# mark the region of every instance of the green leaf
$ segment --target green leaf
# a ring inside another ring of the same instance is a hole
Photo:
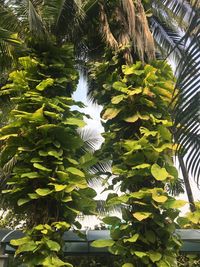
[[[0,136],[0,140],[10,139],[8,138],[12,137],[17,137],[19,135],[17,134],[7,134],[9,135],[5,135],[1,137]]]
[[[56,222],[51,225],[53,226],[57,229],[60,230],[58,229],[68,230],[71,226],[69,223],[61,221],[57,222]]]
[[[162,254],[158,253],[160,252],[155,252],[153,251],[148,253],[149,257],[153,263],[158,261],[162,258]]]
[[[17,205],[20,206],[21,206],[31,201],[31,199],[29,198],[22,198],[24,199],[20,199],[17,201]]]
[[[148,231],[146,231],[146,239],[152,243],[155,243],[156,241],[156,236],[154,232],[150,230]]]
[[[163,146],[158,147],[154,147],[154,150],[160,153],[161,152],[162,152],[167,149],[171,149],[170,150],[174,149],[174,145],[170,143],[166,144],[161,145]]]
[[[114,245],[115,241],[111,240],[112,239],[104,240],[98,239],[100,240],[96,240],[91,243],[92,248],[93,247],[99,248],[108,247],[112,247],[110,246]]]
[[[105,120],[110,120],[114,118],[118,115],[121,110],[122,109],[113,108],[110,108],[106,109],[106,110],[103,114],[102,118]]]
[[[134,234],[133,236],[127,239],[122,240],[124,241],[124,243],[128,242],[133,243],[137,241],[139,237],[139,234]]]
[[[124,121],[131,123],[132,123],[136,122],[139,118],[138,114],[134,114],[133,116],[125,118]]]
[[[135,251],[134,253],[137,257],[141,258],[147,256],[147,253],[146,253],[139,251]]]
[[[56,173],[59,178],[63,181],[67,181],[65,180],[69,179],[69,174],[65,172],[61,171],[57,171]]]
[[[74,175],[76,175],[84,178],[85,176],[85,174],[80,170],[74,167],[70,167],[65,170]]]
[[[22,178],[26,177],[30,179],[40,178],[39,177],[39,176],[37,172],[28,172],[30,173],[25,173],[21,175]]]
[[[15,255],[17,255],[23,252],[33,252],[37,247],[37,246],[34,241],[30,241],[25,244],[20,245],[17,250],[16,249]]]
[[[42,130],[46,132],[50,131],[49,130],[58,128],[58,126],[54,124],[43,124],[45,125],[38,126],[37,129]]]
[[[162,125],[159,125],[158,128],[158,130],[163,140],[165,140],[171,142],[172,140],[172,135],[168,129],[166,129],[168,128]]]
[[[58,250],[59,252],[61,248],[59,244],[56,242],[52,240],[48,240],[47,238],[46,243],[50,250],[58,252]]]
[[[72,197],[70,196],[65,196],[67,197],[63,197],[61,201],[65,203],[70,202],[72,201]]]
[[[183,217],[179,217],[177,220],[178,225],[182,228],[185,228],[185,225],[190,225],[190,220],[187,218]]]
[[[132,166],[133,171],[135,169],[143,169],[148,168],[152,165],[144,163],[133,167]]]
[[[107,200],[107,205],[115,205],[125,203],[127,203],[130,198],[130,196],[128,195],[121,195],[123,196],[110,198]]]
[[[133,217],[134,217],[139,221],[140,221],[144,220],[148,218],[153,214],[149,212],[135,212],[134,214],[133,212]]]
[[[131,96],[138,94],[140,94],[142,91],[142,87],[138,87],[140,88],[131,88],[131,90],[128,90],[128,95]]]
[[[128,65],[123,65],[122,68],[122,72],[126,75],[130,75],[134,73],[134,71],[140,69],[142,66],[141,62],[139,61],[137,62],[135,62],[137,63],[130,66]]]
[[[142,134],[146,137],[151,136],[155,137],[158,133],[157,131],[151,131],[144,127],[140,127],[140,130],[141,134]]]
[[[35,193],[31,193],[27,195],[30,197],[28,198],[33,199],[39,199],[40,197]]]
[[[45,116],[44,118],[43,112],[44,106],[43,106],[37,110],[33,113],[31,118],[29,118],[33,121],[41,122],[45,121]]]
[[[153,175],[155,179],[159,181],[163,181],[167,179],[169,177],[169,173],[167,172],[165,168],[161,168],[158,164],[153,164],[151,168],[151,174]]]
[[[40,188],[34,191],[40,196],[46,196],[50,194],[51,192],[52,194],[52,190],[51,190],[47,188]]]
[[[135,266],[131,263],[126,263],[121,266],[123,267],[133,267]]]
[[[61,157],[63,153],[62,154],[62,150],[58,152],[59,151],[53,150],[50,151],[49,150],[47,154],[50,156],[52,156],[56,158],[56,159],[60,159],[60,157]]]
[[[121,102],[125,97],[125,95],[121,94],[123,95],[118,95],[113,97],[111,100],[112,104],[117,104]]]
[[[54,84],[54,80],[52,78],[48,78],[39,83],[36,87],[36,89],[40,91],[44,91],[47,87],[52,86]]]
[[[151,118],[147,115],[141,114],[138,112],[137,113],[130,117],[124,119],[124,121],[131,123],[133,123],[137,121],[139,119],[144,120],[148,120]]]
[[[39,162],[40,163],[44,161],[40,158],[38,157],[35,158],[32,158],[30,162],[33,163],[38,163]],[[18,149],[19,151],[19,148]]]
[[[176,167],[172,166],[166,165],[166,169],[168,173],[176,179],[178,179],[179,175],[177,170]]]
[[[19,239],[15,239],[10,241],[10,244],[14,246],[19,246],[27,243],[31,241],[31,238],[27,236],[28,237],[24,237]]]
[[[136,151],[142,148],[141,143],[140,145],[138,141],[131,140],[127,140],[125,141],[124,141],[123,145],[127,151],[132,151],[130,152]]]
[[[56,192],[63,191],[67,186],[68,185],[54,184],[55,190]]]
[[[43,171],[50,172],[53,170],[49,169],[38,163],[34,163],[33,166],[38,169]]]
[[[77,161],[74,159],[67,157],[66,159],[71,163],[75,165],[78,165],[79,164],[78,161]]]
[[[163,204],[163,205],[165,208],[172,209],[177,209],[181,208],[187,204],[187,201],[182,200],[170,199]]]
[[[108,217],[103,218],[103,220],[102,220],[105,224],[112,225],[116,225],[120,223],[121,222],[120,218],[119,218],[115,216],[112,216]]]
[[[55,112],[44,111],[44,115],[45,115],[54,119],[58,119],[57,120],[61,119],[61,118],[60,114],[59,114]]]
[[[88,187],[87,180],[86,182],[85,178],[79,177],[75,176],[77,177],[71,177],[70,181],[68,182],[73,185],[74,185],[80,189],[86,189]]]
[[[157,263],[157,267],[171,267],[171,265],[167,262],[163,260],[161,260]]]
[[[124,83],[120,81],[115,81],[117,82],[114,82],[112,86],[115,90],[126,93],[128,89],[128,88],[125,83]]]
[[[69,125],[74,125],[79,127],[83,127],[87,124],[82,120],[77,118],[68,118],[64,123],[64,124]]]
[[[54,266],[57,267],[65,266],[66,267],[72,267],[74,266],[69,263],[65,262],[64,262],[61,260],[56,256],[52,257],[52,267]],[[48,264],[47,267],[49,267]]]
[[[168,199],[168,197],[163,195],[152,195],[153,200],[159,203],[163,203],[167,201]]]

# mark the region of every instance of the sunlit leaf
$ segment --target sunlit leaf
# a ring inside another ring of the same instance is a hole
[[[149,212],[135,212],[134,214],[133,212],[133,217],[137,219],[138,221],[142,221],[148,218],[153,214]]]
[[[93,247],[100,248],[106,247],[110,247],[116,242],[110,239],[105,240],[99,239],[100,240],[96,240],[91,243],[92,248]]]
[[[169,173],[167,172],[165,168],[161,168],[158,164],[153,164],[151,168],[151,172],[155,179],[159,181],[163,181],[165,180],[169,177]]]

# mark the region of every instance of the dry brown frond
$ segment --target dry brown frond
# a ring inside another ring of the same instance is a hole
[[[128,27],[128,32],[130,36],[130,38],[134,38],[135,34],[135,9],[134,5],[133,0],[121,0],[121,5],[126,18],[127,23]]]
[[[118,34],[117,39],[119,46],[119,47],[123,49],[123,53],[125,61],[128,64],[132,64],[133,62],[131,47],[131,42],[132,44],[131,37],[128,21],[123,11],[118,7],[116,7],[115,10],[115,18],[118,23],[120,26],[120,30]]]
[[[137,0],[136,2],[135,0],[136,16],[136,39],[135,37],[136,48],[139,56],[141,56],[141,60],[144,60],[144,55],[146,55],[147,59],[147,61],[152,60],[155,58],[155,47],[153,37],[150,31],[148,23],[143,6],[141,2],[141,0]]]
[[[99,8],[100,12],[99,16],[100,20],[100,32],[102,35],[104,39],[109,46],[115,50],[117,50],[119,48],[118,43],[112,33],[109,25],[108,20],[104,6],[100,1],[99,3]]]

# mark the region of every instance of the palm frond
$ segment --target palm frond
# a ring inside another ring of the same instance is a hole
[[[172,195],[173,196],[180,196],[178,195],[185,192],[184,187],[184,183],[182,179],[179,178],[175,180],[174,181],[169,183],[168,185],[167,183],[167,189],[168,193]]]
[[[175,20],[178,27],[179,27],[183,30],[185,30],[187,29],[196,13],[191,4],[184,0],[172,0],[174,1],[168,0],[162,0],[158,1],[153,1],[152,6],[153,4],[154,10],[159,9],[161,9],[164,13],[165,11],[170,19],[171,17],[171,20]]]
[[[17,157],[15,156],[11,158],[3,167],[0,171],[1,171],[0,178],[0,187],[1,191],[6,189],[10,186],[7,185],[8,179],[9,179],[14,166],[15,166],[15,165],[17,161]]]
[[[19,34],[25,30],[23,26],[22,28],[22,23],[18,16],[17,15],[13,10],[13,6],[11,5],[10,7],[9,2],[8,0],[6,3],[7,4],[0,4],[0,27],[5,30],[10,31],[8,32],[14,33],[18,32]]]
[[[18,47],[21,45],[21,41],[17,38],[17,36],[6,30],[0,27],[0,60],[1,64],[0,66],[0,70],[3,71],[10,67],[12,64],[13,58],[12,51],[14,47]]]
[[[27,9],[27,13],[29,25],[29,28],[32,34],[40,38],[44,38],[46,34],[45,28],[41,18],[39,14],[36,9],[36,6],[34,6],[34,1],[28,0],[27,5],[28,3]],[[25,5],[21,7],[26,7],[26,5]]]
[[[46,33],[44,25],[38,11],[38,5],[39,5],[37,0],[23,0],[19,1],[15,0],[8,0],[4,6],[3,5],[3,9],[6,16],[4,19],[4,23],[5,27],[3,28],[7,29],[8,26],[10,30],[12,30],[17,32],[23,37],[27,37],[28,32],[29,32],[36,37],[44,38],[44,37]],[[9,19],[10,17],[10,21],[9,23]],[[13,26],[13,28],[10,27]]]
[[[177,32],[170,28],[166,25],[165,21],[159,21],[156,17],[152,17],[150,21],[151,23],[152,32],[155,40],[160,49],[165,56],[165,57],[169,56],[169,55],[173,57],[174,62],[179,62],[181,57],[181,50],[184,48],[182,39],[178,32]]]
[[[86,151],[93,152],[99,148],[103,141],[103,139],[99,132],[89,127],[83,127],[85,128],[80,128],[78,131],[81,137],[84,142],[85,146],[84,148]]]
[[[83,21],[84,15],[84,13],[82,7],[82,1],[78,0],[44,0],[42,5],[41,7],[41,11],[42,17],[43,17],[49,31],[54,33],[60,40],[58,40],[62,42],[66,39],[70,40],[75,38],[75,37],[79,38],[76,36],[76,32],[79,28],[80,26],[80,22]]]
[[[199,62],[200,54],[200,17],[196,14],[193,18],[189,28],[185,37],[185,42],[189,44],[186,50],[182,52],[182,56],[181,60],[177,69],[177,75],[178,77],[176,86],[179,91],[174,111],[174,117],[176,130],[175,135],[176,142],[178,142],[182,147],[181,151],[182,151],[188,172],[192,171],[191,172],[198,184],[199,183],[200,169],[200,60]]]
[[[104,200],[96,200],[97,206],[96,210],[99,216],[104,216],[108,215],[112,213],[121,213],[121,211],[122,205],[118,205],[108,206],[106,205],[106,201]]]

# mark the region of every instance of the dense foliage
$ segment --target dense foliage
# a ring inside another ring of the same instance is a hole
[[[178,214],[177,210],[183,203],[170,197],[166,190],[169,184],[176,184],[178,177],[177,170],[173,167],[172,156],[176,146],[172,145],[170,104],[174,87],[173,75],[167,64],[162,61],[155,61],[155,47],[144,8],[152,8],[151,23],[159,49],[165,56],[173,49],[175,57],[187,56],[180,65],[177,87],[186,92],[179,97],[176,106],[176,125],[182,124],[175,136],[185,147],[184,154],[190,145],[195,144],[194,149],[199,147],[197,128],[198,106],[199,98],[190,101],[196,93],[190,88],[198,88],[199,65],[196,59],[199,54],[199,34],[197,9],[192,10],[186,1],[192,17],[186,20],[185,5],[177,0],[172,6],[170,1],[123,0],[107,1],[49,0],[41,1],[31,0],[25,1],[9,0],[0,2],[0,58],[2,62],[1,70],[10,72],[6,81],[7,73],[2,73],[0,89],[1,103],[9,103],[10,114],[4,113],[6,105],[3,105],[2,113],[5,117],[0,131],[1,151],[0,163],[4,173],[1,177],[1,193],[4,206],[24,218],[26,226],[26,237],[11,242],[12,246],[17,246],[16,254],[19,260],[29,266],[72,266],[62,256],[62,233],[70,228],[81,228],[76,218],[79,213],[88,214],[94,213],[95,205],[93,199],[97,193],[88,187],[88,180],[91,176],[86,170],[96,161],[90,153],[84,149],[84,144],[77,132],[78,128],[84,126],[83,114],[73,110],[73,105],[82,105],[71,100],[71,94],[75,90],[78,76],[75,70],[74,53],[70,46],[62,45],[71,40],[75,45],[78,52],[101,61],[101,55],[107,51],[106,59],[101,63],[95,63],[90,72],[91,86],[91,93],[98,103],[104,106],[102,117],[105,121],[105,143],[100,153],[104,160],[112,160],[112,183],[108,189],[115,189],[116,184],[120,189],[120,194],[109,194],[106,205],[111,206],[119,204],[123,207],[122,218],[108,217],[104,219],[105,223],[111,225],[111,240],[101,240],[94,243],[95,246],[107,246],[112,253],[122,256],[123,267],[141,266],[177,266],[176,255],[181,242],[173,234],[176,225],[174,221]],[[181,30],[189,33],[184,45],[177,32],[170,30],[173,25],[181,25],[178,21],[180,17],[184,18],[184,27],[180,26]],[[197,155],[187,162],[195,175],[199,173],[199,153],[191,152]],[[193,223],[199,222],[199,210],[188,215]],[[177,14],[177,19],[167,25],[165,21],[169,14]],[[194,104],[197,108],[188,116],[182,115],[182,107],[186,113]],[[111,56],[111,51],[115,51],[118,56]],[[182,219],[186,228],[189,221]],[[83,8],[88,16],[84,16]],[[192,44],[186,49],[187,43]],[[190,83],[194,76],[194,82]]]
[[[20,57],[18,61],[18,69],[10,73],[8,83],[1,88],[0,95],[9,99],[13,107],[8,117],[8,124],[0,129],[1,150],[1,167],[14,161],[6,182],[7,188],[1,192],[7,206],[12,208],[17,213],[23,214],[27,225],[26,237],[18,240],[13,240],[11,244],[18,247],[16,254],[29,266],[72,266],[59,259],[62,254],[62,233],[72,227],[78,228],[82,227],[75,219],[80,212],[90,214],[95,211],[95,203],[92,199],[96,194],[94,190],[88,187],[89,174],[85,171],[93,160],[92,156],[84,148],[84,143],[77,132],[78,128],[84,126],[83,115],[77,111],[72,111],[72,105],[83,105],[73,101],[70,96],[75,89],[78,77],[77,72],[74,68],[73,53],[73,48],[67,45],[61,48],[51,47],[36,53],[32,52],[29,56]]]
[[[144,65],[139,61],[131,65],[123,65],[118,56],[114,56],[110,60],[95,64],[90,73],[91,83],[91,91],[95,88],[94,95],[99,104],[104,104],[104,109],[101,116],[105,121],[105,142],[102,149],[102,156],[112,160],[112,173],[114,177],[111,184],[118,184],[121,194],[108,194],[107,205],[123,204],[122,219],[115,217],[106,217],[103,221],[112,226],[111,233],[112,240],[104,240],[96,241],[92,244],[97,247],[108,246],[112,253],[123,256],[124,262],[123,267],[142,266],[177,266],[176,254],[180,245],[177,237],[173,235],[176,225],[174,221],[178,214],[177,208],[182,205],[182,201],[178,201],[168,195],[166,191],[167,184],[178,179],[178,174],[173,164],[172,158],[174,147],[172,143],[172,136],[170,132],[171,122],[169,106],[174,88],[173,76],[169,66],[164,61],[157,61]]]

